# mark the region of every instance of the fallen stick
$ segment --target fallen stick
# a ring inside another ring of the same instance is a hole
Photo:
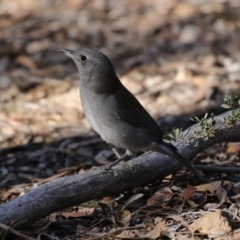
[[[124,165],[119,165],[113,168],[113,171],[97,170],[89,170],[88,172],[77,175],[63,177],[44,184],[33,190],[9,202],[5,203],[0,206],[0,223],[8,224],[14,221],[23,221],[23,225],[31,223],[39,218],[44,217],[52,213],[74,205],[83,203],[92,199],[97,199],[106,196],[118,194],[124,191],[140,185],[144,185],[162,178],[179,169],[181,165],[177,160],[159,153],[152,152],[129,161],[132,167]],[[180,142],[177,147],[181,155],[188,160],[191,159],[204,149],[216,143],[226,141],[240,141],[240,124],[231,129],[223,129],[218,131],[214,137],[207,141],[201,141],[197,147],[187,146]],[[231,111],[216,117],[216,128],[223,126],[221,119],[229,115]],[[184,132],[187,136],[191,136],[192,131],[199,125],[197,124]]]

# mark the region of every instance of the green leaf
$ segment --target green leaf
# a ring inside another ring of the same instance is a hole
[[[138,194],[136,194],[130,197],[122,208],[121,211],[122,211],[130,206],[136,201],[144,196],[144,194],[140,193]]]
[[[164,139],[162,140],[166,143],[170,143],[171,141],[167,139]]]
[[[227,104],[222,104],[221,106],[224,108],[229,109],[231,107]]]
[[[180,131],[177,127],[175,130],[175,135],[178,136],[180,132]]]
[[[199,123],[200,119],[196,116],[195,117],[196,121],[198,121]]]

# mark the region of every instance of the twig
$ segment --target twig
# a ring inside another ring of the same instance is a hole
[[[102,219],[95,224],[88,228],[83,232],[81,234],[82,236],[91,229],[98,225],[102,222],[106,220],[108,218],[103,218],[105,219]]]
[[[114,154],[115,154],[117,158],[120,158],[121,157],[119,153],[115,147],[112,147],[112,150]]]
[[[0,228],[5,229],[3,230],[9,231],[17,236],[27,240],[36,240],[36,239],[25,235],[19,232],[8,226],[4,224],[0,223]]]
[[[134,167],[128,168],[125,166],[119,165],[113,168],[112,171],[106,171],[102,169],[95,169],[76,175],[58,178],[44,184],[11,201],[0,205],[0,223],[8,224],[13,221],[24,221],[25,225],[54,212],[94,199],[98,199],[107,196],[115,195],[137,186],[144,185],[147,183],[155,181],[164,177],[179,169],[182,165],[177,161],[168,156],[153,152],[133,159],[128,162]],[[240,125],[230,129],[221,130],[218,134],[207,141],[202,141],[197,147],[185,146],[182,142],[177,145],[180,154],[187,160],[191,159],[204,149],[216,143],[229,141],[233,142],[240,141]],[[224,117],[228,117],[231,112],[226,113],[216,117],[217,127],[223,124],[221,120]],[[198,126],[193,125],[189,134]]]
[[[198,165],[194,165],[194,166],[197,170],[201,170],[206,172],[210,172],[225,173],[240,173],[240,167],[228,167],[216,166],[212,166]]]
[[[212,211],[205,211],[207,212],[199,211],[195,211],[197,212],[191,211],[188,212],[182,213],[181,212],[180,216],[184,216],[192,214],[210,214],[208,213]],[[212,212],[214,212],[213,210]]]

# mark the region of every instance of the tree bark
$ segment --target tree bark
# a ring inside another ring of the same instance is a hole
[[[92,199],[96,199],[111,195],[118,194],[128,189],[160,179],[179,169],[181,165],[177,160],[159,153],[152,152],[129,161],[132,167],[124,165],[119,165],[113,168],[113,171],[98,170],[89,170],[88,172],[77,175],[63,177],[44,184],[20,197],[17,198],[0,206],[0,223],[8,224],[14,221],[23,221],[23,224],[27,224],[52,213],[74,205],[83,203]],[[240,141],[240,124],[231,129],[220,130],[214,137],[207,141],[201,141],[197,147],[187,146],[180,142],[177,146],[181,155],[187,160],[191,159],[198,153],[204,149],[216,143],[224,141]],[[217,122],[216,127],[222,126],[221,118],[229,116],[230,111],[215,118]],[[198,123],[183,133],[189,138],[191,135],[192,131],[198,127]]]

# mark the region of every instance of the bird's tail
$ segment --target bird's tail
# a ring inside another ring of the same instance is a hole
[[[160,146],[159,144],[159,152],[163,153],[176,159],[181,162],[184,166],[188,168],[194,175],[199,176],[199,174],[195,168],[185,159],[177,152],[178,150],[172,144],[168,144],[163,142]]]

